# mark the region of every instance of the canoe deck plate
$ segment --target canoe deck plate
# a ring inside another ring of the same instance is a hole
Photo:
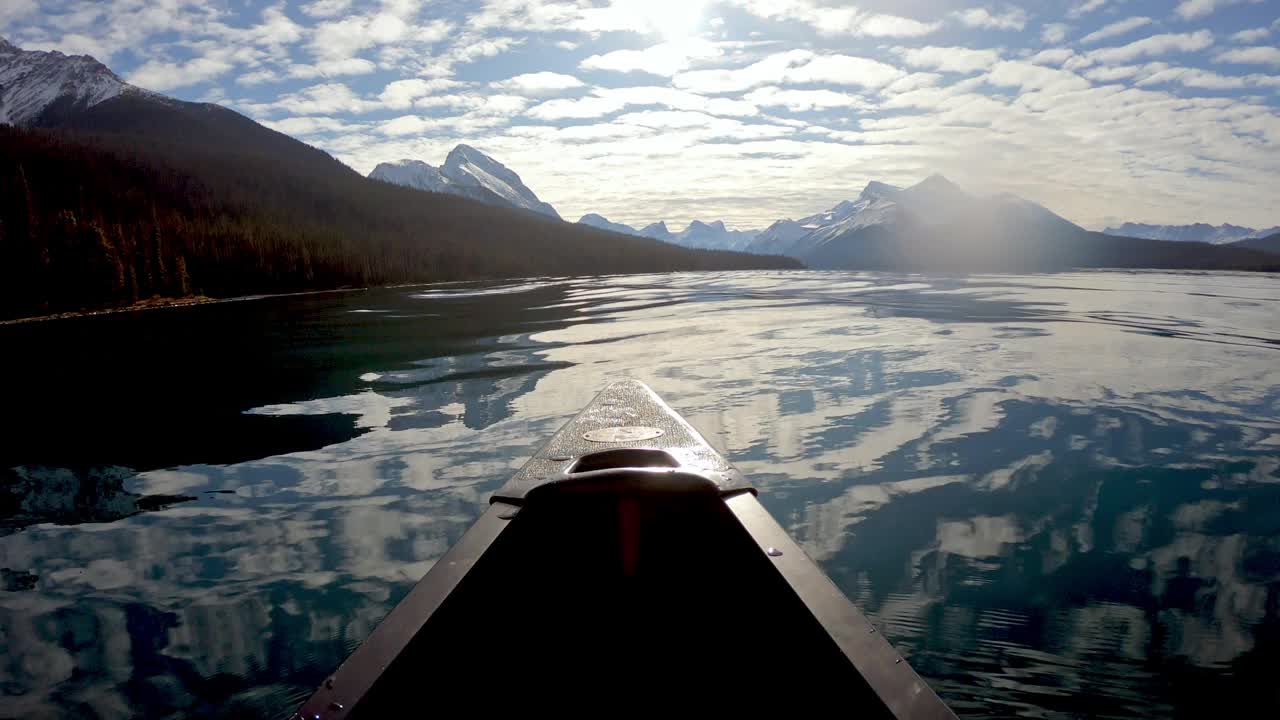
[[[744,478],[696,430],[643,383],[633,380],[623,380],[610,385],[541,448],[493,498],[519,505],[529,490],[563,477],[578,457],[608,449],[623,448],[645,448],[665,451],[678,461],[682,470],[698,473],[710,479],[722,493],[739,492],[750,489]]]
[[[658,438],[664,434],[663,430],[658,428],[642,426],[621,426],[591,430],[583,433],[583,438],[588,441],[599,443],[619,443],[636,442]]]

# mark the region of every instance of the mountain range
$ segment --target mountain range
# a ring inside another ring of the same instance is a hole
[[[659,240],[670,243],[692,248],[742,251],[747,249],[759,231],[728,230],[723,221],[704,222],[696,219],[680,232],[671,232],[664,221],[659,221],[638,229],[625,224],[612,222],[597,214],[587,214],[577,221],[581,224]]]
[[[1103,232],[1110,235],[1174,241],[1202,242],[1216,245],[1237,243],[1241,240],[1266,237],[1280,232],[1280,226],[1263,229],[1258,229],[1227,224],[1217,226],[1201,223],[1186,225],[1157,225],[1127,222],[1115,227],[1108,227]]]
[[[91,57],[22,50],[0,38],[0,311],[0,315],[20,315],[126,304],[155,296],[228,295],[478,278],[693,270],[803,267],[938,271],[1057,270],[1078,267],[1127,267],[1280,270],[1280,259],[1253,247],[1119,237],[1089,232],[1034,203],[1009,195],[975,196],[938,175],[906,188],[870,182],[857,197],[801,220],[779,220],[761,232],[729,230],[721,221],[695,221],[676,233],[659,221],[638,230],[593,214],[568,224],[505,166],[470,145],[458,145],[438,168],[415,160],[382,164],[367,179],[326,153],[216,104],[185,102],[131,86]]]
[[[1239,239],[1259,232],[1249,228],[1192,226],[1190,232],[1178,233],[1168,226],[1135,226],[1132,236],[1090,232],[1038,204],[1011,194],[980,195],[967,192],[941,175],[935,174],[906,189],[878,181],[869,182],[855,199],[842,201],[828,210],[795,220],[780,219],[763,230],[729,230],[722,221],[693,221],[682,230],[673,232],[663,220],[638,228],[592,213],[584,214],[576,224],[692,248],[791,256],[814,268],[903,270],[1050,270],[1068,267],[1222,267],[1251,266],[1262,261],[1250,251],[1268,251],[1266,243],[1242,244]],[[414,159],[378,165],[369,177],[425,190],[462,195],[500,206],[522,208],[558,217],[558,213],[521,182],[517,174],[493,158],[468,145],[458,145],[439,169]],[[484,168],[484,173],[469,173],[461,169],[473,165]],[[1216,232],[1200,233],[1202,227]]]
[[[216,104],[186,102],[130,86],[92,57],[20,49],[0,39],[0,225],[0,318],[123,305],[155,296],[220,296],[434,281],[555,275],[801,267],[794,259],[697,250],[561,221],[552,210],[521,194],[519,178],[462,147],[437,171],[451,188],[470,188],[485,201],[369,180],[326,153]]]

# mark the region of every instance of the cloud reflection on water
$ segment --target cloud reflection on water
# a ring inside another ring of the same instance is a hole
[[[0,594],[0,627],[12,659],[0,669],[4,714],[74,713],[82,706],[101,716],[278,713],[294,704],[351,649],[481,512],[491,492],[610,378],[631,375],[649,382],[754,479],[764,503],[963,715],[1159,715],[1199,708],[1189,682],[1247,696],[1254,669],[1280,658],[1260,638],[1275,637],[1280,617],[1280,531],[1273,508],[1280,499],[1280,285],[1272,278],[1243,275],[1098,273],[1025,277],[932,278],[812,273],[764,273],[626,277],[366,293],[327,304],[310,322],[341,314],[371,349],[335,359],[346,381],[316,382],[316,391],[256,405],[250,412],[271,417],[339,413],[355,418],[359,433],[324,446],[226,465],[188,465],[142,472],[128,483],[132,494],[190,494],[199,500],[113,522],[67,526],[39,524],[0,539],[0,565],[36,574],[35,589]],[[275,327],[265,345],[308,342]],[[446,335],[433,314],[465,328]],[[317,354],[343,340],[312,339]]]

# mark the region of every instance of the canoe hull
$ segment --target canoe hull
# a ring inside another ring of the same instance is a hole
[[[494,498],[494,503],[347,660],[298,711],[299,718],[395,717],[422,701],[424,687],[445,688],[463,698],[497,691],[520,698],[521,708],[590,709],[607,702],[662,706],[714,701],[718,707],[737,704],[748,710],[770,697],[786,704],[838,702],[870,717],[947,718],[955,716],[762,507],[741,476],[698,433],[640,382],[614,383],[561,431]],[[726,694],[720,689],[745,683],[751,692]]]

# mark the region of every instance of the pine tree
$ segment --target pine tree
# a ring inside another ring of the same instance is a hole
[[[174,273],[176,286],[175,287],[177,297],[186,297],[191,295],[190,278],[188,274],[186,261],[184,255],[177,255],[175,262],[175,271]]]

